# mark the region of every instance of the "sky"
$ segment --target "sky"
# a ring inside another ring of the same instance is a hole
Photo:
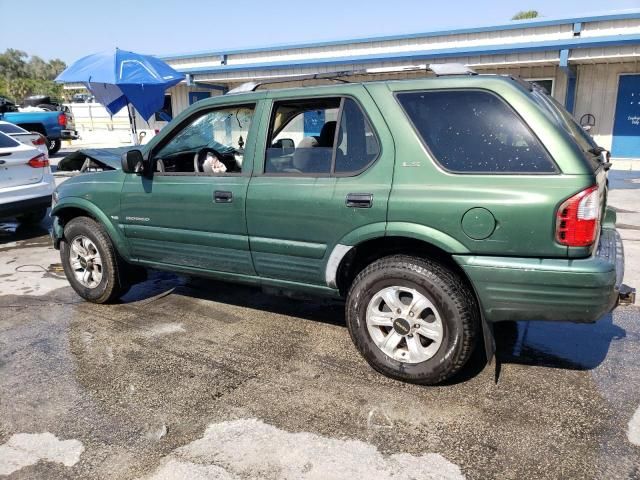
[[[104,0],[100,2],[94,0],[59,2],[51,0],[0,0],[0,53],[7,48],[15,48],[48,60],[58,58],[70,63],[85,55],[117,47],[142,53],[159,55],[200,51],[218,51],[227,49],[431,31],[442,29],[508,23],[513,15],[520,10],[536,9],[545,18],[573,17],[629,9],[640,9],[640,0],[529,0],[516,2],[507,0],[452,0],[448,1],[416,0],[315,0],[233,0],[226,2],[210,0]]]

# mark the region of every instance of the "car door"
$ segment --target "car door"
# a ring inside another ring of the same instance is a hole
[[[258,115],[257,101],[227,106],[200,108],[176,121],[177,125],[147,152],[154,170],[152,177],[128,174],[123,186],[120,219],[133,257],[143,264],[181,266],[193,271],[215,271],[235,274],[254,275],[246,228],[245,199],[251,172]]]
[[[303,98],[292,98],[285,92],[271,91],[268,96],[269,108],[265,108],[263,126],[256,150],[256,165],[247,196],[247,214],[248,230],[255,269],[259,276],[322,286],[327,284],[326,265],[335,247],[356,231],[384,231],[394,158],[393,142],[383,118],[369,94],[360,84],[332,88],[332,95],[318,94]]]

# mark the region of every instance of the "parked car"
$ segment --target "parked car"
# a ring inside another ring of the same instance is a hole
[[[15,105],[5,99],[0,99],[0,119],[17,125],[29,131],[35,131],[47,137],[49,154],[53,155],[58,152],[61,147],[61,140],[70,139],[77,139],[78,135],[75,129],[73,115],[67,107],[62,107],[64,110],[51,111],[36,107],[28,107],[28,111],[19,111]]]
[[[18,141],[27,145],[33,146],[48,156],[49,151],[48,150],[47,139],[42,134],[35,132],[30,132],[20,127],[9,122],[1,121],[0,119],[0,132],[4,133]]]
[[[0,219],[12,217],[16,217],[20,223],[37,223],[43,220],[51,203],[51,196],[54,189],[54,181],[49,164],[48,156],[36,148],[19,142],[6,134],[0,132]]]
[[[63,183],[54,194],[53,235],[69,283],[82,298],[98,304],[115,301],[127,291],[142,268],[148,267],[284,290],[291,290],[346,299],[347,328],[356,346],[373,368],[393,378],[423,384],[440,383],[460,371],[481,339],[490,355],[493,347],[491,323],[509,320],[594,322],[622,301],[633,301],[633,291],[622,284],[624,260],[621,240],[615,228],[616,213],[607,207],[607,156],[560,105],[538,88],[510,77],[491,75],[452,75],[415,80],[357,83],[229,94],[196,103],[181,114],[145,146],[123,153],[121,169],[80,175]]]

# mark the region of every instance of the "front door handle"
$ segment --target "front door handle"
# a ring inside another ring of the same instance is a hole
[[[231,203],[233,200],[233,196],[232,192],[228,191],[217,191],[217,189],[214,193],[214,202],[217,203]]]
[[[349,193],[346,197],[346,206],[354,208],[372,208],[373,194],[367,193]]]

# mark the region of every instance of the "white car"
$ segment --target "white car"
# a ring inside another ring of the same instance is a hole
[[[7,134],[16,140],[27,145],[34,146],[40,151],[48,156],[49,154],[47,145],[48,143],[47,139],[41,134],[37,132],[30,132],[12,123],[0,120],[0,132]]]
[[[36,148],[19,142],[4,133],[0,133],[0,218],[16,217],[20,223],[38,223],[43,220],[51,203],[51,198],[54,187],[54,178],[51,172],[48,156]]]

